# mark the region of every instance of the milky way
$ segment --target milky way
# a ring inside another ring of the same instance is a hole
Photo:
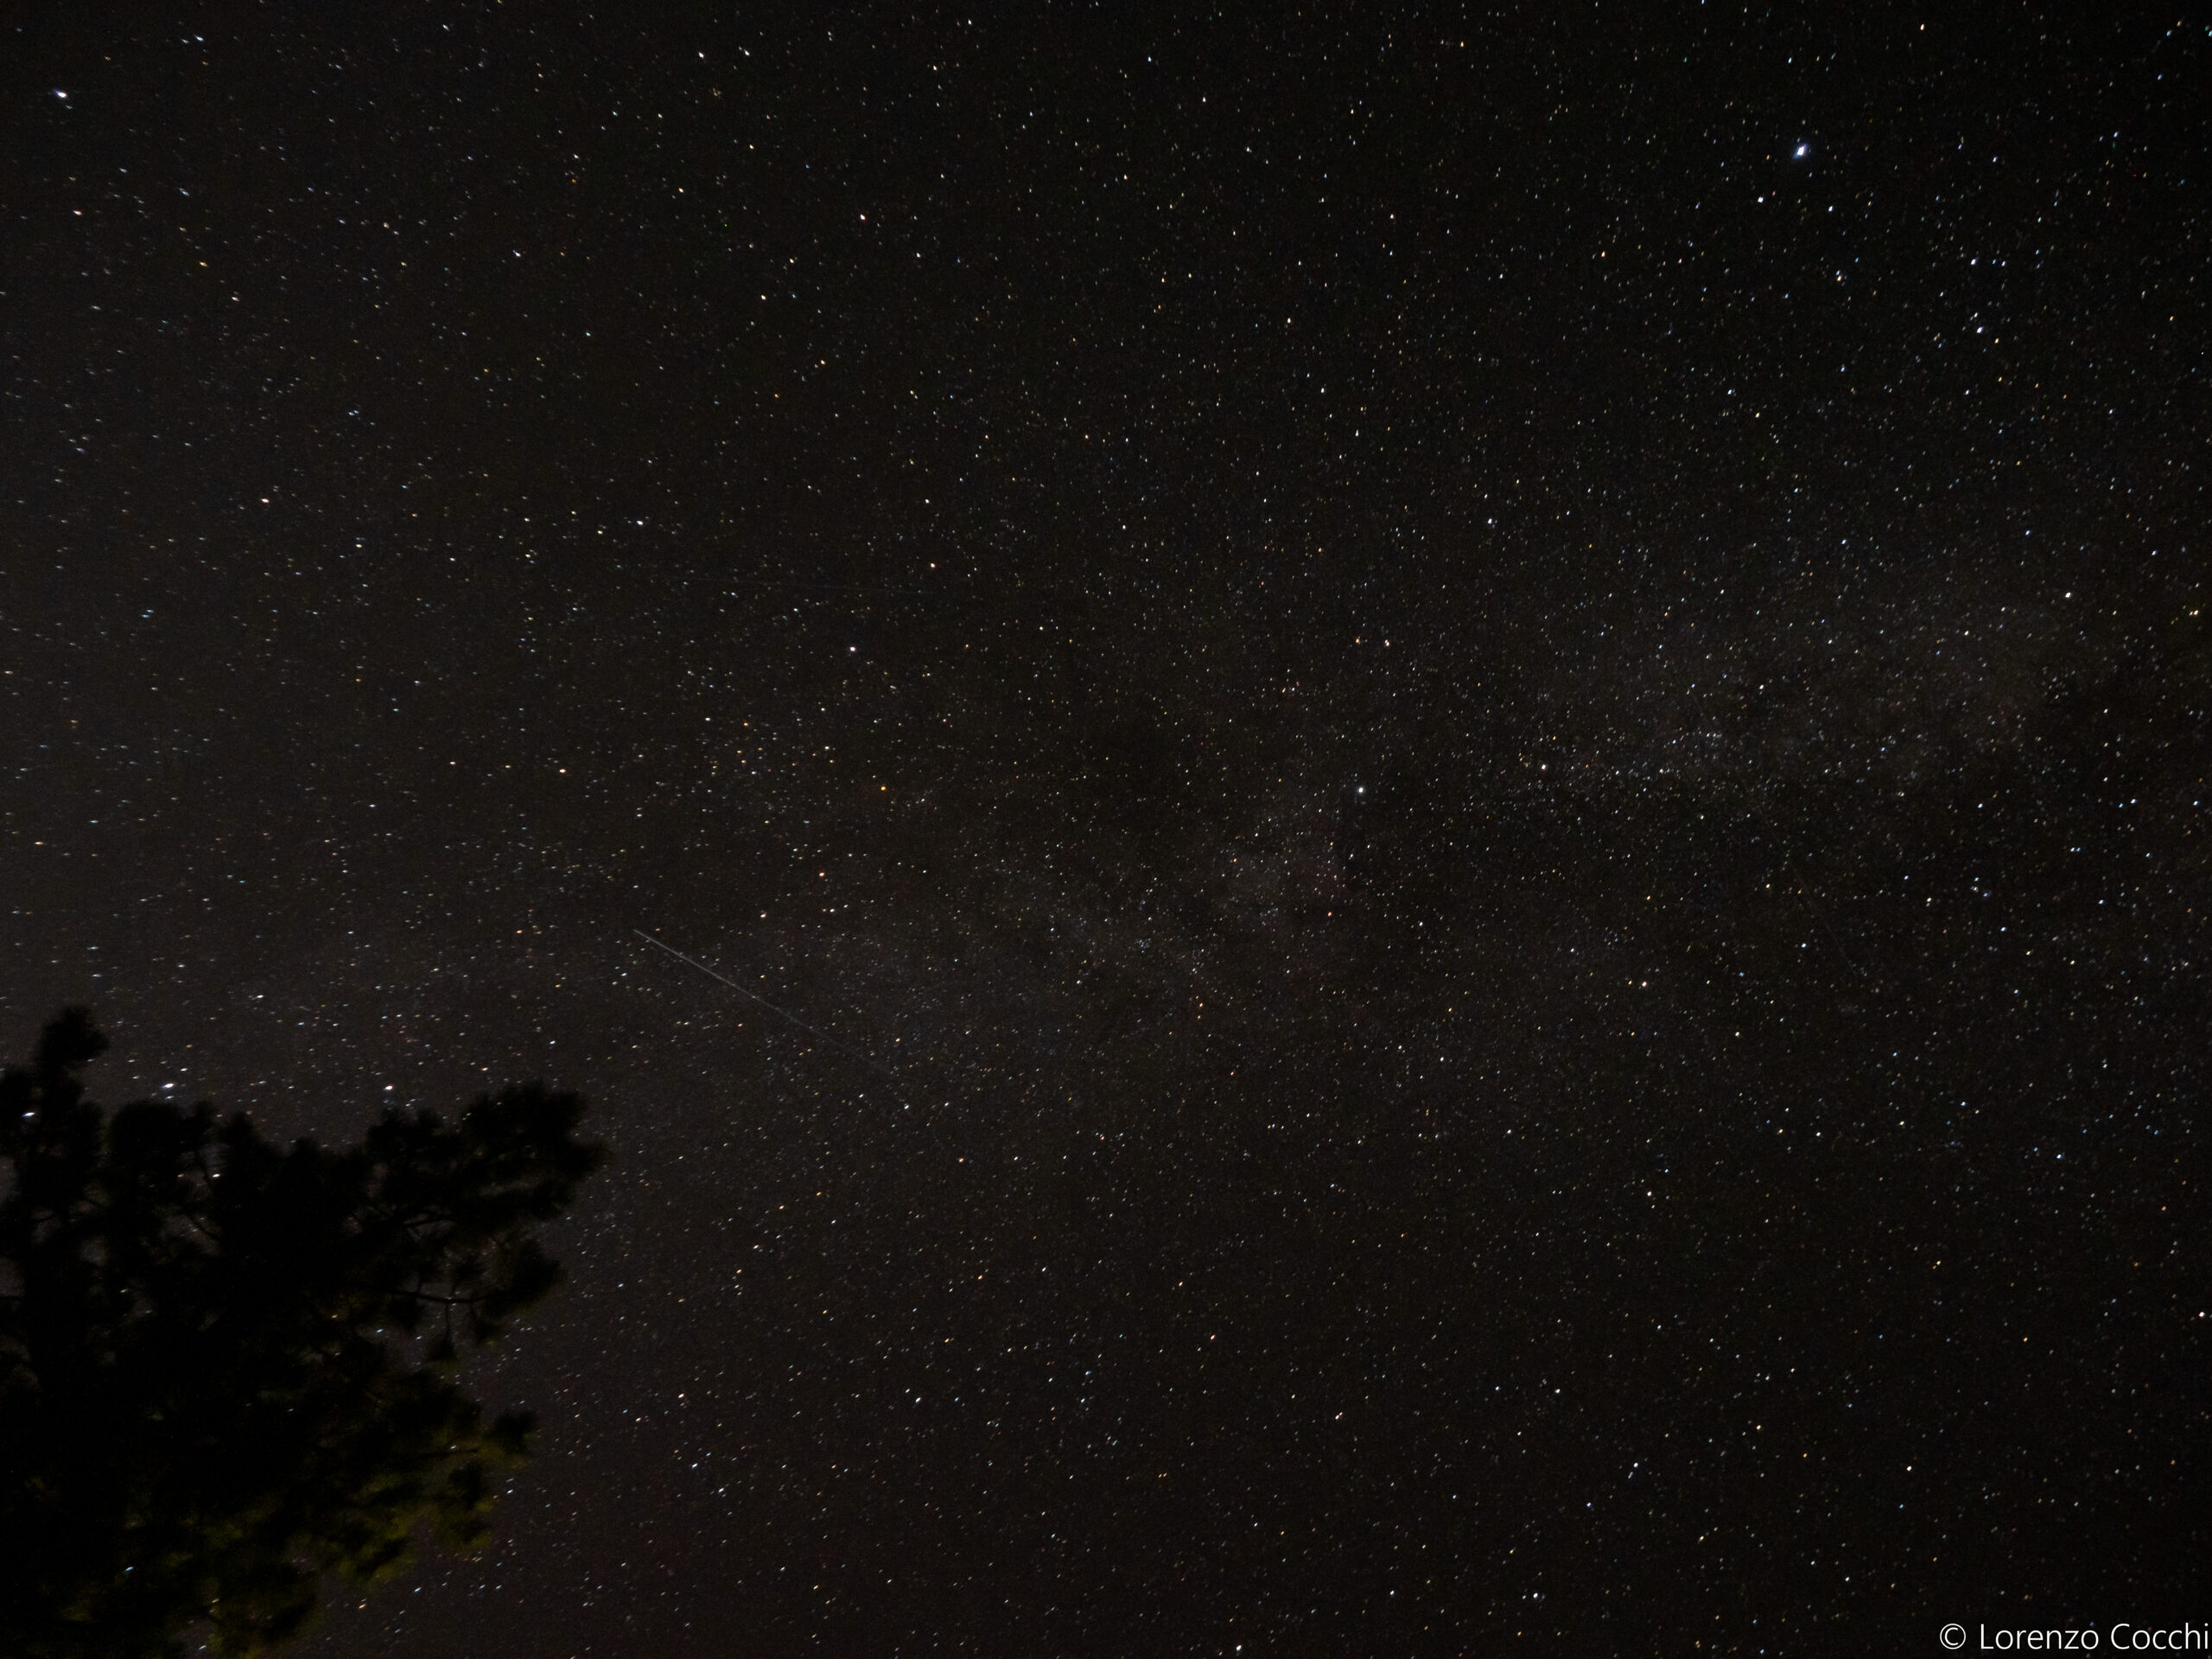
[[[569,1282],[477,1381],[544,1425],[478,1560],[435,1555],[334,1606],[302,1651],[325,1656],[1917,1651],[1941,1627],[2202,1618],[2204,836],[2204,30],[2145,14],[1504,16],[1152,22],[1076,10],[542,16],[466,3],[7,26],[0,512],[6,1035],[19,1057],[57,1006],[87,1002],[116,1039],[96,1093],[175,1087],[334,1140],[389,1100],[443,1103],[526,1076],[585,1092],[614,1158],[550,1240]]]

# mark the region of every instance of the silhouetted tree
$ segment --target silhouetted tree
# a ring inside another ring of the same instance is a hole
[[[420,1524],[462,1550],[481,1541],[498,1474],[524,1458],[532,1419],[511,1412],[490,1421],[457,1384],[458,1362],[552,1288],[559,1270],[532,1238],[534,1226],[560,1213],[603,1153],[573,1138],[583,1103],[532,1084],[479,1099],[455,1124],[425,1111],[390,1111],[348,1150],[270,1145],[244,1116],[148,1102],[108,1112],[86,1099],[78,1071],[107,1046],[82,1009],[68,1009],[45,1029],[31,1066],[0,1075],[0,1142],[13,1178],[0,1205],[0,1651],[39,1659],[177,1655],[186,1631],[203,1626],[218,1654],[250,1655],[299,1631],[315,1613],[321,1573],[366,1581],[404,1560]]]

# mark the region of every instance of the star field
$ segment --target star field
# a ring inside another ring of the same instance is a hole
[[[2163,12],[1871,8],[1397,14],[569,10],[474,4],[390,10],[197,7],[117,24],[54,9],[0,35],[0,773],[1,1010],[16,1056],[59,1005],[87,1002],[116,1040],[94,1093],[209,1095],[284,1134],[345,1140],[383,1103],[448,1103],[521,1077],[583,1091],[613,1159],[549,1240],[569,1281],[480,1380],[544,1424],[480,1559],[435,1555],[329,1611],[303,1654],[1899,1652],[1967,1626],[2202,1620],[2207,700],[2202,304],[2209,32]]]

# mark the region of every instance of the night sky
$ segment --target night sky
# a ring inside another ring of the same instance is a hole
[[[441,1105],[524,1077],[585,1091],[613,1159],[548,1240],[570,1281],[477,1380],[543,1424],[480,1559],[435,1555],[327,1612],[312,1659],[767,1654],[1935,1653],[1937,1627],[2205,1621],[2209,1334],[2204,1233],[2212,676],[2205,515],[2212,35],[2178,8],[1541,5],[1497,13],[1112,8],[556,7],[469,4],[23,9],[0,27],[0,1035],[16,1059],[58,1006],[88,1002],[116,1041],[95,1094],[217,1099],[282,1134],[347,1141],[385,1103]]]

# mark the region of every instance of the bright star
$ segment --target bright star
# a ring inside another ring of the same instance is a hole
[[[1795,153],[1796,156],[1802,158],[1808,153],[1809,144],[1801,143],[1796,148]]]

